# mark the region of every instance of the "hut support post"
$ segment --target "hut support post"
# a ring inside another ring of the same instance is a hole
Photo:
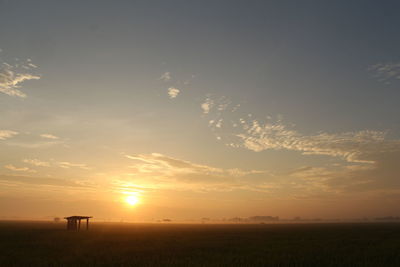
[[[93,217],[87,216],[70,216],[65,218],[67,221],[67,229],[70,230],[80,231],[81,227],[82,220],[86,220],[86,230],[89,230],[89,219]]]

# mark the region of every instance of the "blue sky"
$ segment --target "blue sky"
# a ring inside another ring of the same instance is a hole
[[[140,194],[143,201],[135,210],[135,218],[149,219],[161,206],[168,216],[186,219],[187,209],[193,216],[248,216],[260,213],[271,215],[336,217],[394,215],[399,199],[397,159],[400,154],[399,100],[400,94],[399,18],[397,14],[400,4],[396,1],[203,1],[0,1],[0,76],[0,178],[0,196],[6,201],[23,201],[31,198],[39,203],[48,200],[64,202],[55,192],[73,192],[75,201],[85,202],[89,194],[93,204],[82,207],[81,212],[93,212],[120,200],[120,195]],[[38,203],[35,214],[46,216],[59,210],[55,204],[41,211]],[[3,216],[29,216],[24,208],[4,211]],[[130,218],[132,211],[120,208],[113,216]],[[68,202],[63,204],[65,214],[74,210],[75,206]],[[218,203],[212,209],[206,204],[210,202]],[[383,204],[389,207],[383,211],[378,208]],[[192,209],[202,203],[196,214]],[[188,197],[187,205],[180,205]]]

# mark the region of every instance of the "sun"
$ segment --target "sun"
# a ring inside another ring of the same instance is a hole
[[[135,206],[139,201],[139,200],[138,196],[134,195],[130,195],[126,197],[125,200],[126,203],[131,206]]]

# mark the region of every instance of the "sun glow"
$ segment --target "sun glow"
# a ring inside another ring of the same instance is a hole
[[[134,195],[130,195],[126,197],[125,200],[126,203],[131,206],[135,206],[139,201],[139,200],[138,196]]]

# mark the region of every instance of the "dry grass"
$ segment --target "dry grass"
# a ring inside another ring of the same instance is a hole
[[[92,224],[91,231],[71,232],[64,230],[64,224],[30,222],[0,222],[0,266],[7,266],[205,266],[400,266],[400,224],[310,224],[288,225],[215,225],[133,224]]]

